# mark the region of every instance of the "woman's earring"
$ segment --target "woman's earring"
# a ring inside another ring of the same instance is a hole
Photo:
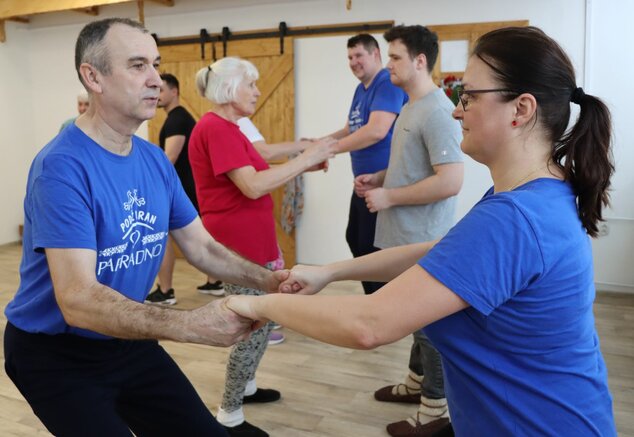
[[[517,126],[517,121],[515,120],[512,121],[512,126],[515,126],[513,127]]]

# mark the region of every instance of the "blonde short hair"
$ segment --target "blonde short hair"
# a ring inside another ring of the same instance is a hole
[[[255,81],[260,77],[257,68],[249,61],[235,57],[226,57],[215,62],[208,67],[204,67],[196,73],[196,84],[199,94],[204,97],[217,104],[223,104],[235,101],[237,88],[244,80],[251,81]]]

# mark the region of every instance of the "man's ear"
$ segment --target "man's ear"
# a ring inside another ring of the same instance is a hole
[[[95,93],[101,93],[102,90],[100,81],[101,77],[100,73],[91,65],[87,63],[82,63],[79,68],[79,73],[82,80],[88,89]]]
[[[417,55],[414,59],[415,64],[417,69],[421,70],[422,69],[428,70],[427,69],[427,62],[426,55],[422,53]]]
[[[528,93],[524,93],[519,95],[516,99],[515,108],[514,106],[515,114],[515,120],[518,126],[522,126],[527,124],[535,117],[537,108],[537,103],[535,98],[532,94]]]

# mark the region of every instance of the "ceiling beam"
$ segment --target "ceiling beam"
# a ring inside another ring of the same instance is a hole
[[[30,21],[28,17],[27,17],[15,16],[17,17],[12,17],[7,19],[7,21],[10,21],[22,23],[29,23]]]
[[[75,11],[95,16],[99,15],[99,7],[116,4],[133,2],[133,0],[34,0],[0,0],[0,42],[6,42],[5,21],[14,21],[22,23],[28,23],[30,15],[67,11]],[[145,18],[144,7],[144,0],[136,0],[138,11],[139,22],[144,23]],[[174,0],[150,0],[168,7],[174,6]]]
[[[98,6],[125,3],[131,0],[57,0],[53,1],[47,0],[2,0],[0,3],[0,20],[18,16],[27,16],[35,14],[73,10],[82,9],[80,10],[89,9]]]
[[[171,7],[175,5],[174,0],[149,0],[155,3],[163,4],[163,5]]]
[[[97,6],[91,6],[93,7],[85,8],[74,9],[74,11],[87,14],[93,16],[98,16],[99,14],[99,7]]]

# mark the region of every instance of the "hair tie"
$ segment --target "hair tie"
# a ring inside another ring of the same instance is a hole
[[[571,102],[579,105],[585,95],[585,93],[581,87],[578,87],[573,90],[570,99]]]
[[[205,90],[206,89],[209,81],[209,73],[213,71],[210,64],[209,66],[208,64],[207,71],[205,74],[204,83]]]

